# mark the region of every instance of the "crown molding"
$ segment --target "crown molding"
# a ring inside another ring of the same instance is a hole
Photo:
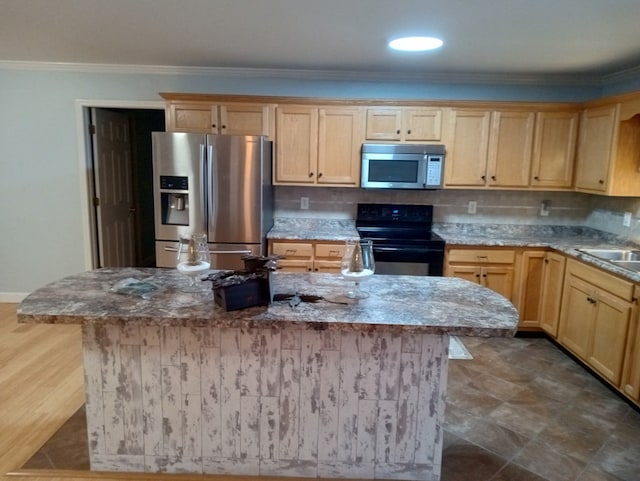
[[[10,61],[0,61],[0,69],[42,71],[60,71],[94,73],[125,74],[184,75],[267,78],[375,82],[415,82],[473,84],[494,84],[511,85],[602,86],[603,77],[582,75],[569,75],[465,73],[428,72],[424,73],[414,72],[352,71],[328,70],[249,68],[209,67],[147,65],[79,63],[55,62]],[[616,73],[605,78],[615,78]],[[624,75],[629,75],[625,70]]]
[[[635,67],[630,68],[609,74],[602,77],[603,84],[609,84],[623,82],[633,80],[637,80],[640,76],[640,65]]]

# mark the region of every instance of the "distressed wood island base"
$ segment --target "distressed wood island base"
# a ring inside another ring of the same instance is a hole
[[[182,293],[176,288],[183,280],[175,271],[162,269],[101,269],[56,281],[25,298],[18,311],[20,322],[82,323],[87,416],[91,469],[100,471],[163,472],[333,478],[440,480],[449,335],[510,336],[516,332],[517,312],[507,300],[489,290],[460,279],[404,276],[375,276],[364,285],[371,297],[346,305],[327,302],[302,303],[293,309],[285,302],[227,313],[211,301]],[[301,292],[339,301],[347,283],[337,275],[277,273],[273,280],[276,293]],[[118,280],[129,277],[152,278],[166,289],[147,300],[108,291]]]

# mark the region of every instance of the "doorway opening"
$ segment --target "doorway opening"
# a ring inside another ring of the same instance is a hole
[[[165,118],[164,105],[158,108],[149,108],[82,105],[87,202],[87,225],[85,229],[89,245],[85,247],[85,258],[90,257],[90,268],[109,267],[155,267],[155,239],[153,193],[152,145],[151,132],[165,130]]]

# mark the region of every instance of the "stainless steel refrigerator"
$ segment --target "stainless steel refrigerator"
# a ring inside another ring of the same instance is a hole
[[[266,255],[266,234],[273,224],[273,192],[271,182],[271,163],[272,143],[261,136],[237,136],[152,132],[156,255],[156,266],[161,267],[175,267],[179,236],[184,233],[197,232],[206,233],[211,253],[211,267],[217,269],[243,269],[242,256],[246,254]]]

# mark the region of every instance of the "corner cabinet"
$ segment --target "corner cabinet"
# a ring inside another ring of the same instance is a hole
[[[640,196],[640,99],[633,102],[624,102],[587,108],[582,113],[576,164],[576,178],[575,187],[577,191],[615,196]]]
[[[567,262],[559,326],[558,341],[616,387],[620,386],[629,326],[635,311],[634,284],[570,258]]]
[[[366,140],[407,141],[440,141],[442,134],[443,110],[439,108],[367,108],[366,117],[366,131],[365,136]]]
[[[169,102],[166,112],[167,131],[176,132],[195,132],[232,135],[263,135],[272,139],[275,137],[274,122],[275,105],[235,103],[221,104],[197,101],[182,101],[180,102]]]
[[[556,339],[558,331],[558,324],[562,299],[565,270],[566,258],[561,254],[549,251],[545,253],[542,275],[542,287],[540,299],[539,316],[539,327],[552,337]]]
[[[364,139],[364,109],[357,107],[319,107],[286,105],[276,109],[276,128],[278,132],[276,150],[276,157],[273,180],[275,185],[307,185],[357,187],[360,182],[360,149]]]

